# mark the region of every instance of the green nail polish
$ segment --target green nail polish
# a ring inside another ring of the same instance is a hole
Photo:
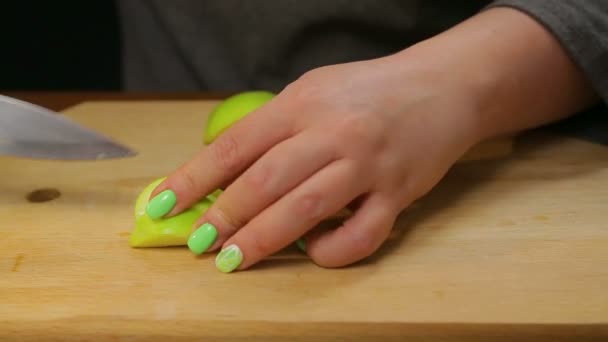
[[[176,195],[172,190],[165,190],[153,198],[148,204],[146,208],[146,214],[153,219],[157,219],[162,217],[171,211],[175,205],[177,200]]]
[[[233,244],[229,246],[224,249],[217,255],[215,263],[218,270],[224,273],[229,273],[236,269],[241,263],[243,259],[243,255],[239,247]]]
[[[213,245],[217,238],[218,234],[217,229],[213,225],[209,223],[205,223],[198,228],[195,232],[191,234],[187,243],[188,246],[191,251],[196,254],[202,254],[209,248]]]
[[[302,239],[298,239],[296,242],[297,247],[301,250],[301,251],[306,253],[307,249],[307,244],[306,240]]]

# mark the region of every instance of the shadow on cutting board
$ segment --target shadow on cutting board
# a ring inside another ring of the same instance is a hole
[[[545,180],[549,179],[572,178],[584,173],[591,173],[599,171],[604,168],[592,163],[579,165],[575,168],[554,170],[548,175],[546,171],[540,170],[536,171],[528,168],[504,170],[518,159],[533,160],[544,151],[559,148],[560,144],[564,142],[563,135],[551,133],[540,134],[531,132],[516,139],[514,153],[507,157],[493,160],[482,160],[459,164],[453,167],[443,179],[426,195],[401,213],[397,220],[392,234],[382,247],[372,256],[352,266],[369,266],[390,255],[398,249],[407,249],[409,239],[414,231],[418,229],[443,229],[447,227],[435,225],[429,227],[424,223],[434,216],[451,207],[466,194],[492,181],[500,173],[508,172],[510,180],[520,178]],[[557,160],[556,163],[568,163],[570,160]],[[582,139],[588,142],[592,139]],[[506,197],[509,193],[503,193]]]
[[[412,232],[418,229],[442,229],[446,228],[435,225],[431,227],[424,225],[426,221],[450,207],[468,193],[494,180],[498,174],[507,172],[512,179],[537,179],[542,180],[574,177],[582,173],[591,173],[602,169],[598,164],[591,163],[578,165],[574,168],[559,168],[560,163],[572,163],[572,161],[558,156],[551,160],[557,167],[553,170],[547,170],[542,168],[534,169],[535,161],[546,166],[546,161],[543,156],[547,153],[553,156],[564,142],[573,138],[595,144],[608,145],[608,114],[603,107],[574,118],[521,135],[515,139],[514,151],[510,155],[490,160],[476,160],[455,165],[439,183],[426,195],[401,213],[396,221],[394,229],[389,238],[379,250],[370,257],[349,267],[369,267],[395,252],[398,249],[407,249]],[[294,247],[290,247],[261,262],[251,269],[266,269],[290,266],[296,263],[312,262],[309,258]],[[323,229],[333,229],[339,227],[343,220],[336,219],[326,221],[321,225]],[[517,160],[526,160],[526,166],[522,168],[512,167]]]

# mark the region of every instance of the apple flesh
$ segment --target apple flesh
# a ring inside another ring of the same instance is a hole
[[[208,118],[204,134],[203,142],[206,146],[211,143],[228,128],[248,114],[254,111],[272,99],[276,95],[268,91],[247,91],[229,97],[216,106],[210,114]]]
[[[218,190],[207,196],[187,210],[175,216],[167,218],[163,218],[154,220],[146,214],[146,207],[152,192],[165,178],[163,177],[156,180],[146,186],[138,196],[135,204],[134,213],[136,225],[130,236],[129,245],[132,247],[157,247],[180,246],[186,245],[194,224],[207,210],[215,201],[222,191]]]

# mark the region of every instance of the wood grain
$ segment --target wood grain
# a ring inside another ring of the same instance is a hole
[[[133,201],[140,190],[151,180],[171,171],[199,150],[205,116],[216,102],[209,101],[99,102],[78,105],[64,112],[71,118],[121,141],[141,152],[135,159],[69,163],[0,158],[0,242],[0,340],[86,340],[118,338],[128,340],[183,340],[197,337],[212,340],[369,340],[448,341],[479,340],[599,340],[608,336],[608,236],[606,206],[608,202],[608,148],[576,140],[540,135],[524,136],[497,149],[498,153],[485,152],[458,164],[434,190],[402,214],[388,243],[373,257],[348,269],[330,270],[317,267],[294,248],[289,248],[248,271],[225,275],[215,270],[212,256],[194,257],[186,248],[130,249],[126,241],[133,226]],[[58,189],[61,196],[48,201],[32,203],[26,197],[36,189]]]

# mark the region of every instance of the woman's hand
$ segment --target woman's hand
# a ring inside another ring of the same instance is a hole
[[[494,9],[482,14],[446,33],[398,54],[374,60],[323,67],[305,74],[263,107],[247,116],[222,134],[217,140],[172,174],[154,191],[153,196],[170,188],[177,198],[173,206],[172,196],[159,196],[171,203],[169,215],[177,214],[220,186],[228,185],[225,191],[199,222],[202,227],[194,232],[189,242],[190,249],[197,253],[222,249],[216,260],[217,267],[224,272],[247,268],[305,235],[307,240],[307,253],[317,264],[327,267],[344,266],[365,258],[378,249],[388,236],[398,213],[437,184],[453,163],[474,144],[493,135],[525,129],[566,115],[588,102],[587,89],[576,69],[549,34],[530,18],[511,9]],[[311,228],[355,200],[359,203],[355,213],[337,230],[311,234]],[[570,93],[557,100],[531,102],[529,90],[550,95]],[[544,83],[538,78],[552,73],[551,85]],[[530,47],[526,54],[520,53],[524,47]]]
[[[230,184],[198,224],[208,224],[193,236],[205,243],[202,249],[193,241],[190,246],[202,253],[217,231],[217,240],[205,251],[212,251],[221,246],[240,249],[244,258],[238,269],[247,268],[305,235],[322,220],[337,212],[356,199],[362,200],[355,213],[337,230],[309,236],[307,240],[307,252],[317,264],[328,267],[344,266],[371,255],[387,238],[398,213],[437,183],[453,162],[475,142],[471,113],[475,108],[455,89],[446,89],[426,74],[398,66],[400,61],[390,58],[324,67],[308,73],[292,84],[266,105],[237,123],[197,156],[171,175],[155,193],[168,188],[175,192],[178,201],[171,214],[178,213],[223,184]]]

